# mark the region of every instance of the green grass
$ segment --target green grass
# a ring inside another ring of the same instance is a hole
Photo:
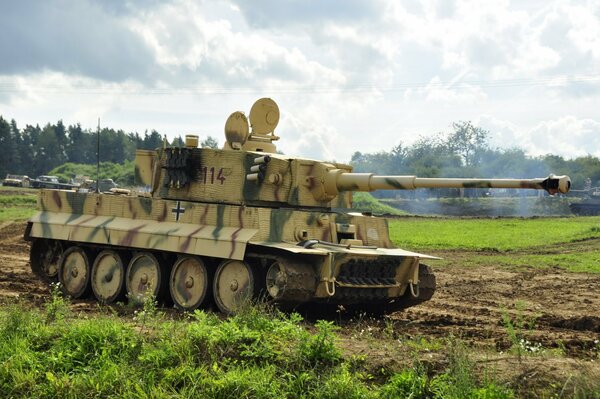
[[[35,213],[37,201],[37,197],[34,195],[0,195],[0,222],[11,220],[24,220],[30,218]]]
[[[4,186],[0,185],[0,193],[5,192],[21,192],[35,194],[37,191],[37,189],[8,186]]]
[[[489,380],[481,382],[471,375],[473,364],[464,353],[459,356],[450,355],[448,368],[439,370],[432,376],[422,366],[385,374],[385,379],[375,382],[367,370],[362,369],[351,359],[345,359],[336,343],[335,326],[330,322],[320,321],[308,329],[297,314],[285,315],[272,310],[250,307],[238,315],[222,320],[216,315],[199,311],[182,320],[171,320],[148,305],[132,319],[122,319],[115,315],[101,315],[89,319],[73,313],[56,289],[45,310],[32,309],[17,303],[0,308],[0,392],[7,397],[47,398],[114,397],[143,398],[151,397],[272,398],[365,398],[432,397],[454,398],[471,397],[513,398],[512,390]]]
[[[370,193],[364,192],[353,192],[353,199],[352,208],[364,212],[371,212],[374,214],[383,214],[402,215],[407,214],[406,212],[385,204],[374,198]]]
[[[515,250],[577,241],[590,238],[600,238],[600,217],[572,217],[574,218],[502,219],[454,219],[432,218],[408,218],[390,221],[390,236],[393,242],[400,247],[413,250],[432,249],[465,250],[491,250],[500,251]]]

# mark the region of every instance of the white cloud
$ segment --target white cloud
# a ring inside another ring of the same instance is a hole
[[[142,132],[153,128],[171,136],[193,132],[221,137],[224,120],[235,109],[247,110],[256,98],[269,95],[282,105],[281,148],[288,154],[346,161],[354,151],[388,150],[399,142],[410,143],[420,135],[431,136],[459,120],[477,121],[497,135],[497,146],[520,146],[534,155],[549,152],[570,156],[600,152],[600,144],[596,138],[600,97],[600,3],[571,0],[512,2],[504,0],[494,2],[429,0],[421,2],[385,0],[320,2],[288,0],[198,2],[190,0],[109,2],[88,0],[49,0],[45,2],[25,2],[4,7],[0,20],[7,34],[0,37],[0,49],[5,56],[0,66],[0,110],[5,118],[16,118],[20,125],[62,120],[94,128],[98,116],[112,127]],[[37,29],[26,29],[20,22],[30,17]]]
[[[490,131],[492,145],[504,148],[511,147],[517,147],[525,149],[528,154],[535,156],[549,154],[558,154],[572,158],[591,154],[600,158],[600,122],[589,118],[582,119],[571,116],[566,116],[541,122],[530,128],[522,128],[508,121],[502,121],[485,114],[478,122],[481,126]]]
[[[171,4],[166,4],[150,11],[130,16],[130,25],[144,40],[154,53],[156,62],[169,72],[167,81],[174,82],[175,86],[180,85],[184,82],[188,85],[209,83],[213,86],[238,87],[256,87],[268,80],[272,85],[276,82],[311,84],[337,84],[345,79],[340,71],[325,66],[317,60],[309,58],[297,48],[285,46],[269,36],[246,31],[224,19],[208,20],[205,16],[205,6],[189,1],[182,1]]]

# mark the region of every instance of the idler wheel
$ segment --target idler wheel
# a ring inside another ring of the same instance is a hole
[[[32,271],[44,281],[49,282],[57,281],[61,257],[63,250],[61,243],[55,240],[37,239],[32,242],[30,253],[30,263]]]
[[[178,259],[175,263],[170,274],[169,287],[171,297],[175,306],[180,309],[189,311],[196,309],[202,305],[206,298],[210,286],[209,281],[209,275],[204,262],[200,257],[192,256],[185,256]]]
[[[89,261],[90,257],[84,249],[78,246],[72,246],[65,251],[60,258],[58,276],[65,294],[75,299],[85,297],[89,294],[91,269]]]
[[[248,263],[238,260],[224,260],[219,266],[216,271],[213,286],[213,293],[216,304],[221,311],[226,314],[233,314],[243,305],[251,302],[254,296],[255,290],[255,278],[254,271]]]
[[[286,286],[287,282],[287,275],[284,269],[279,262],[274,262],[269,268],[266,275],[266,285],[267,291],[273,299],[278,299],[282,296]]]
[[[102,303],[112,303],[124,297],[125,291],[125,264],[121,255],[113,250],[104,250],[98,254],[92,266],[91,279],[91,284],[93,292],[98,301]]]
[[[134,256],[131,260],[128,266],[125,279],[126,283],[126,287],[129,298],[137,303],[142,303],[149,298],[159,298],[161,293],[161,289],[163,282],[163,274],[160,262],[154,255],[148,252],[143,252]]]

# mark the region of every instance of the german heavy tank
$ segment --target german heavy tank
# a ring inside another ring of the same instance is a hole
[[[260,296],[288,307],[308,303],[339,305],[390,312],[431,299],[435,289],[435,277],[423,261],[435,257],[396,248],[390,240],[387,220],[370,214],[350,211],[353,191],[413,189],[424,187],[467,187],[543,189],[552,194],[569,191],[570,179],[564,175],[538,179],[440,179],[411,176],[380,176],[369,173],[353,173],[350,165],[285,156],[277,153],[274,143],[278,138],[274,132],[279,120],[279,108],[271,99],[260,99],[253,105],[248,118],[241,111],[230,114],[225,126],[226,142],[223,149],[197,148],[198,136],[186,136],[186,146],[136,152],[135,178],[149,188],[148,192],[83,193],[64,190],[41,190],[38,201],[40,210],[28,223],[24,238],[31,241],[30,267],[43,279],[59,279],[66,294],[75,299],[92,294],[101,303],[111,303],[126,298],[169,297],[177,308],[188,310],[204,307],[213,301],[224,314],[234,313],[238,306]]]

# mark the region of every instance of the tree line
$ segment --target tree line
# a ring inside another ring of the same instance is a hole
[[[490,132],[469,122],[462,121],[452,124],[452,131],[431,137],[421,137],[412,145],[399,144],[386,151],[371,153],[354,152],[350,162],[356,172],[371,172],[385,175],[412,174],[422,177],[471,177],[494,178],[522,178],[543,177],[549,174],[567,174],[571,177],[574,188],[583,189],[588,178],[594,186],[600,186],[600,159],[591,155],[568,159],[561,156],[549,154],[537,157],[528,156],[523,148],[492,148],[489,143]],[[0,179],[8,173],[26,175],[33,177],[47,173],[51,170],[66,163],[83,164],[96,164],[96,131],[82,128],[80,124],[65,126],[61,119],[54,124],[48,123],[44,127],[28,125],[20,129],[14,119],[9,122],[0,115]],[[134,159],[136,149],[152,149],[163,146],[165,138],[155,130],[147,131],[142,135],[136,132],[126,132],[103,127],[100,131],[100,162],[123,164]],[[209,136],[200,143],[204,147],[218,148],[217,140]],[[166,144],[171,145],[183,145],[181,136]],[[378,196],[386,196],[385,192],[379,192]]]
[[[489,142],[490,132],[467,121],[463,121],[452,124],[452,131],[431,137],[421,137],[412,145],[399,144],[386,151],[371,153],[354,152],[350,162],[356,172],[369,172],[386,175],[416,175],[420,177],[448,177],[515,178],[527,178],[544,177],[552,173],[559,175],[568,174],[572,180],[572,188],[583,189],[588,178],[593,186],[600,187],[600,159],[591,155],[568,159],[561,156],[549,154],[535,157],[527,155],[523,148],[492,148]],[[383,197],[398,194],[394,193],[377,192],[376,196]]]
[[[0,150],[3,154],[0,158],[0,179],[4,178],[8,173],[26,175],[33,177],[46,174],[51,170],[68,162],[78,164],[95,164],[97,160],[97,132],[89,129],[83,129],[80,124],[65,126],[61,120],[54,124],[48,123],[44,127],[28,125],[20,129],[14,119],[8,121],[0,115]],[[109,128],[102,128],[99,133],[100,143],[100,162],[121,164],[135,159],[135,149],[154,149],[163,145],[164,137],[155,130],[147,131],[142,135],[136,132],[126,132]],[[215,138],[209,137],[200,143],[204,146],[217,147]],[[180,135],[174,139],[169,145],[182,145],[183,141]]]

